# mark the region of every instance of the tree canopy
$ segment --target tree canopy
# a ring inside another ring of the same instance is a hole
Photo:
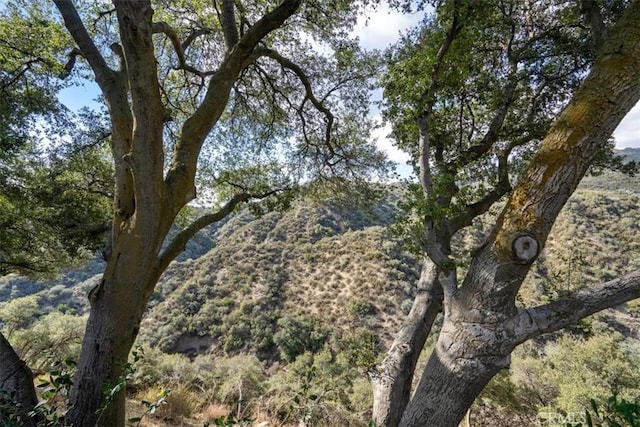
[[[92,210],[94,192],[113,197],[108,241],[103,254],[107,262],[101,282],[90,292],[91,312],[75,379],[69,421],[78,425],[120,425],[124,418],[124,395],[114,390],[114,401],[102,412],[104,385],[118,383],[126,358],[137,334],[143,311],[160,275],[199,230],[228,216],[244,202],[269,209],[287,202],[299,190],[319,194],[325,191],[360,189],[386,171],[388,164],[370,139],[372,124],[368,118],[368,91],[380,66],[375,57],[360,51],[356,42],[346,37],[363,2],[285,0],[280,2],[260,1],[126,1],[102,2],[54,0],[55,10],[48,4],[41,25],[58,29],[62,24],[68,32],[59,38],[66,61],[59,57],[50,70],[59,74],[91,76],[97,83],[108,111],[107,127],[95,117],[82,130],[110,143],[114,187],[104,192],[103,167],[89,167],[95,174],[75,174],[68,163],[56,178],[60,183],[49,196],[62,197],[63,203],[51,208],[52,220],[67,224],[76,220],[64,207],[73,206],[99,217],[100,209]],[[77,161],[86,167],[89,160],[103,160],[104,151],[91,151],[92,158],[68,148],[79,134],[59,133],[65,161]],[[197,199],[212,210],[169,234],[189,203]],[[65,199],[74,185],[87,187],[85,200]],[[20,2],[8,2],[11,10],[20,11]],[[72,236],[63,243],[77,243]],[[96,229],[104,229],[104,220]]]
[[[105,150],[109,133],[95,113],[86,112],[76,117],[59,102],[57,95],[60,89],[72,83],[73,79],[62,80],[69,74],[70,63],[68,58],[70,38],[61,25],[52,21],[46,10],[31,3],[6,3],[0,15],[0,96],[3,101],[0,105],[0,273],[17,272],[32,274],[49,274],[59,268],[68,267],[74,260],[84,258],[93,250],[103,245],[108,220],[112,182],[112,169]]]

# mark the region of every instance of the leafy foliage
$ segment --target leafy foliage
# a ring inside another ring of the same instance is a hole
[[[57,99],[57,92],[74,79],[63,81],[59,78],[67,73],[69,36],[59,23],[52,21],[51,5],[38,7],[28,1],[4,2],[0,11],[0,96],[3,100],[0,109],[0,276],[14,271],[35,274],[46,274],[83,257],[103,244],[111,205],[113,173],[104,141],[109,135],[97,115],[85,112],[75,119]],[[60,148],[60,140],[67,141],[66,148]]]
[[[38,120],[55,120],[57,114],[63,111],[57,100],[56,94],[63,84],[57,77],[64,72],[69,37],[61,26],[50,19],[51,13],[51,5],[36,5],[27,1],[18,2],[4,2],[0,10],[0,58],[2,58],[0,70],[0,96],[3,101],[0,105],[0,160],[4,161],[10,156],[16,155],[28,141],[31,134],[38,131]]]
[[[593,413],[587,410],[587,425],[590,427],[596,426],[619,427],[625,426],[636,427],[640,426],[640,405],[636,402],[629,402],[623,398],[619,399],[617,395],[614,394],[607,399],[604,405],[600,409],[595,400],[591,399],[591,406]]]

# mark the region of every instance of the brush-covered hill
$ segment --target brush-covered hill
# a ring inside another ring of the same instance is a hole
[[[200,258],[176,264],[163,276],[143,326],[141,339],[170,352],[257,352],[260,357],[272,358],[278,354],[274,341],[278,341],[277,333],[288,328],[324,336],[349,332],[363,326],[374,332],[387,343],[401,320],[401,313],[410,308],[417,271],[415,258],[403,249],[387,227],[394,220],[396,196],[392,195],[366,210],[355,210],[329,203],[301,202],[286,212],[274,212],[258,217],[245,210],[220,228],[214,237],[215,247]]]
[[[400,187],[392,187],[384,198],[365,209],[331,202],[297,201],[289,210],[257,216],[244,209],[222,224],[203,230],[161,278],[144,318],[139,338],[146,351],[133,387],[141,389],[137,400],[153,401],[159,387],[175,389],[172,400],[194,404],[202,413],[218,404],[237,406],[240,399],[247,414],[268,414],[281,424],[304,416],[312,405],[317,422],[308,425],[367,425],[372,394],[363,368],[380,359],[412,304],[420,263],[390,227],[399,211],[395,205],[402,193]],[[590,398],[606,399],[614,389],[628,398],[640,395],[640,302],[635,301],[590,317],[573,328],[526,343],[513,353],[511,369],[495,377],[472,409],[472,425],[503,426],[536,424],[543,413],[582,413]],[[518,297],[521,305],[541,304],[573,290],[605,281],[640,267],[640,178],[611,172],[585,178],[558,218],[543,253],[533,267]],[[68,313],[86,314],[86,294],[97,282],[104,263],[97,258],[83,269],[70,271],[53,280],[37,282],[14,276],[0,277],[0,301],[19,301],[29,294],[36,298],[13,306],[31,309],[39,319],[25,322],[25,330],[11,337],[32,366],[44,365],[49,359],[38,356],[53,348],[56,358],[77,357],[82,319]],[[464,268],[466,255],[479,245],[495,219],[490,213],[458,239],[459,264]],[[311,402],[306,395],[323,395],[321,401]],[[55,335],[66,330],[75,334],[60,335],[61,348]],[[0,322],[7,306],[0,303]],[[34,354],[33,342],[44,341]],[[295,399],[306,404],[294,405]]]
[[[163,276],[141,331],[141,340],[167,352],[233,354],[248,352],[257,354],[260,359],[278,359],[286,334],[340,339],[362,329],[373,332],[384,348],[390,343],[404,315],[410,309],[420,264],[388,227],[396,213],[397,191],[368,211],[353,210],[347,206],[301,202],[288,211],[271,213],[258,217],[243,211],[213,234],[214,247],[201,257],[177,263]],[[545,250],[524,284],[521,300],[522,304],[535,304],[551,300],[566,292],[611,279],[640,266],[640,179],[609,172],[597,176],[587,176],[558,219]],[[468,251],[483,238],[479,228],[460,240]],[[299,343],[301,351],[314,349],[313,339]],[[491,224],[491,218],[484,218],[484,224]],[[636,334],[635,322],[631,322]]]
[[[256,216],[245,209],[224,223],[201,232],[162,277],[153,296],[141,330],[141,340],[168,352],[183,352],[192,355],[203,352],[226,353],[255,352],[262,359],[279,358],[277,333],[284,330],[339,336],[364,328],[376,334],[383,347],[389,344],[403,317],[411,307],[420,263],[390,228],[397,213],[396,203],[402,191],[394,186],[383,199],[365,209],[342,204],[299,201],[289,210]],[[603,175],[586,177],[557,220],[545,249],[523,286],[521,302],[527,304],[544,302],[574,289],[608,280],[640,266],[640,178],[607,171]],[[35,282],[18,276],[0,277],[0,302],[36,294],[43,312],[57,310],[81,314],[88,309],[86,294],[97,283],[104,264],[99,258],[81,269],[69,271],[55,279]],[[458,261],[464,266],[464,253],[482,242],[484,230],[493,222],[490,215],[479,221],[479,227],[461,237],[462,254]]]

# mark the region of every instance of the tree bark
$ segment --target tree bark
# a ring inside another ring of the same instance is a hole
[[[552,332],[577,323],[580,319],[602,310],[615,306],[640,297],[640,271],[635,271],[623,276],[593,287],[584,289],[544,305],[531,308],[518,310],[518,323],[514,331],[517,344],[545,333]]]
[[[72,426],[119,426],[125,423],[125,404],[124,383],[126,379],[126,365],[130,349],[136,339],[144,310],[161,272],[156,267],[156,257],[160,250],[163,238],[170,220],[159,214],[154,222],[138,222],[138,227],[127,230],[116,238],[116,244],[100,283],[89,294],[91,309],[83,341],[80,361],[77,367],[71,397],[72,407],[65,420]],[[119,389],[112,393],[119,383]]]
[[[11,415],[18,416],[22,426],[29,427],[37,425],[37,418],[33,417],[29,417],[28,413],[33,410],[38,401],[33,381],[33,375],[31,371],[19,357],[4,336],[0,333],[0,380],[0,404],[4,403],[8,405],[16,404],[15,412],[11,413],[6,413],[0,410],[0,424],[15,425],[10,422],[8,418]]]
[[[479,322],[488,320],[480,318],[475,322],[466,319],[458,309],[450,309],[446,315],[435,349],[429,360],[411,401],[408,405],[400,423],[400,427],[417,426],[454,427],[458,425],[478,395],[494,375],[509,364],[512,347],[503,343],[504,338],[507,334],[500,323],[490,326]]]
[[[438,278],[438,267],[429,259],[425,259],[418,284],[417,291],[411,310],[385,358],[380,364],[370,371],[369,375],[373,390],[373,419],[377,427],[394,427],[398,425],[406,406],[409,401],[413,378],[417,362],[436,317],[441,310],[443,294]]]

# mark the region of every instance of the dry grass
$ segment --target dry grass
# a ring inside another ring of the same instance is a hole
[[[223,404],[215,403],[210,404],[206,405],[197,418],[204,422],[213,423],[217,419],[221,417],[225,417],[232,413],[232,409],[228,406]]]
[[[154,388],[145,389],[137,394],[135,400],[129,403],[130,410],[127,418],[138,417],[143,417],[143,426],[166,425],[191,425],[186,424],[197,408],[200,403],[200,399],[198,395],[184,386],[179,386],[169,394],[161,405],[155,410],[154,414],[149,413],[148,406],[140,402],[156,402],[159,396],[158,389]],[[160,420],[163,423],[157,424]]]

